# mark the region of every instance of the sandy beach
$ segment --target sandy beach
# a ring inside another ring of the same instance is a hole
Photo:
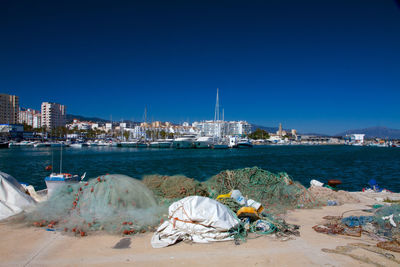
[[[346,211],[363,209],[377,202],[372,194],[358,192],[352,194],[361,200],[358,204],[345,204],[341,206],[331,206],[315,209],[306,209],[290,211],[285,216],[286,222],[300,225],[300,237],[294,237],[289,240],[281,240],[271,236],[251,237],[246,241],[237,246],[233,241],[227,242],[218,242],[209,244],[181,243],[165,248],[157,249],[152,248],[150,242],[152,232],[129,237],[101,234],[91,235],[84,237],[73,237],[57,232],[50,232],[43,228],[38,228],[4,222],[0,223],[0,250],[1,266],[74,266],[81,265],[112,266],[132,264],[139,266],[241,266],[350,266],[356,265],[365,266],[399,266],[396,262],[389,260],[383,256],[360,248],[354,249],[351,253],[370,259],[370,264],[352,258],[348,256],[328,253],[321,251],[322,248],[334,249],[338,246],[361,242],[375,246],[377,242],[364,234],[361,238],[339,235],[328,235],[315,232],[311,227],[324,221],[322,217],[329,215],[339,216]],[[127,248],[117,249],[113,248],[122,238],[128,238],[126,242],[130,243]],[[371,215],[361,211],[352,211],[345,215]],[[385,251],[395,256],[396,260],[400,260],[400,253]]]

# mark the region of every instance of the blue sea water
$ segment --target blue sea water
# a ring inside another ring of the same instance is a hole
[[[380,186],[396,192],[400,192],[400,148],[363,147],[347,146],[256,146],[250,149],[206,150],[194,149],[187,150],[167,149],[148,149],[109,147],[63,148],[63,172],[78,174],[87,173],[87,177],[94,177],[108,173],[118,173],[141,179],[143,175],[156,173],[166,175],[182,174],[188,177],[203,181],[223,170],[257,166],[272,172],[286,172],[295,180],[300,181],[303,185],[308,186],[311,179],[316,179],[325,182],[330,179],[340,179],[343,183],[340,188],[347,190],[357,191],[365,187],[370,179],[375,179]],[[39,189],[45,188],[44,177],[50,173],[43,168],[53,163],[55,170],[59,171],[60,148],[48,148],[18,147],[0,150],[0,170],[12,175],[18,180],[32,185]]]

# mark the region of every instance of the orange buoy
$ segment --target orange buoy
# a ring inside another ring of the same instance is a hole
[[[46,171],[51,171],[52,169],[52,165],[47,165],[45,168]]]

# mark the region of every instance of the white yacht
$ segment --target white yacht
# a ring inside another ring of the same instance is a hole
[[[213,143],[214,139],[213,137],[205,136],[204,137],[200,137],[195,140],[194,144],[194,148],[211,148],[211,147]]]
[[[237,143],[236,147],[241,148],[246,148],[253,147],[253,145],[250,140],[246,138],[241,138],[243,139],[240,139]]]
[[[183,148],[193,148],[193,143],[195,142],[196,138],[196,136],[194,135],[184,135],[184,136],[174,139],[173,143],[173,147],[176,148],[180,149]]]

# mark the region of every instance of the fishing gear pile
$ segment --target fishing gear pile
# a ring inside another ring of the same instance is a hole
[[[292,180],[287,173],[281,173],[275,174],[257,167],[223,171],[204,182],[210,191],[210,196],[214,198],[219,195],[224,194],[232,190],[239,190],[246,197],[260,202],[269,213],[279,214],[285,212],[290,209],[301,208],[313,208],[321,206],[323,204],[318,200],[301,184]]]
[[[39,204],[37,208],[25,216],[25,220],[29,223],[39,227],[47,227],[50,229],[60,229],[66,232],[84,236],[89,232],[102,230],[113,233],[133,234],[148,231],[159,224],[163,214],[165,214],[167,207],[159,206],[151,191],[139,180],[123,175],[116,174],[102,176],[92,179],[85,183],[80,183],[60,186],[60,188],[52,194],[49,200]]]

